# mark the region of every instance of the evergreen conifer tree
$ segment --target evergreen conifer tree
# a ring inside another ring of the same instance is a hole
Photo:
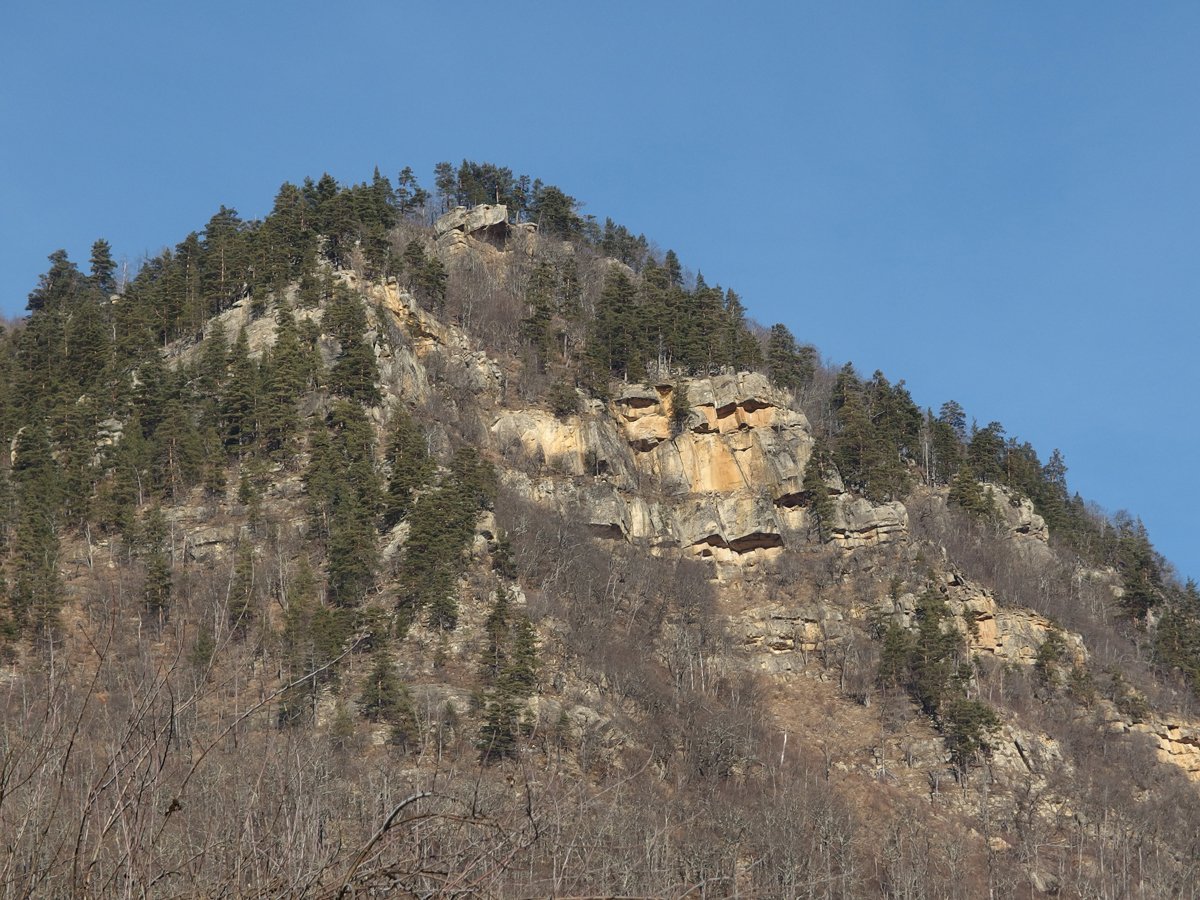
[[[365,340],[367,321],[361,300],[339,284],[325,315],[325,327],[338,338],[340,351],[328,377],[331,392],[348,399],[356,400],[368,406],[378,405],[381,398],[376,382],[378,374],[374,350]]]
[[[340,497],[331,522],[327,554],[329,597],[339,607],[354,607],[360,604],[366,591],[374,580],[378,558],[373,518],[369,512],[363,510],[360,500],[354,491],[349,491]]]
[[[101,238],[94,242],[91,249],[90,266],[90,274],[92,282],[105,299],[115,291],[117,286],[115,279],[116,264],[113,259],[109,242]]]
[[[61,473],[53,458],[45,424],[36,422],[27,426],[18,436],[13,465],[13,478],[17,496],[17,519],[12,543],[13,561],[13,580],[11,598],[13,620],[18,627],[28,628],[40,635],[45,635],[55,627],[62,602],[62,588],[58,570],[59,544],[57,516],[62,502],[62,486]]]
[[[834,508],[826,481],[832,463],[827,450],[822,442],[818,441],[814,446],[804,471],[802,486],[806,501],[810,523],[810,530],[820,544],[829,541]]]
[[[145,575],[143,590],[143,613],[152,620],[165,621],[171,607],[172,575],[167,524],[161,509],[156,505],[146,513],[142,526],[139,544]]]
[[[387,456],[391,466],[384,501],[383,528],[388,531],[406,517],[411,509],[414,492],[428,483],[434,473],[434,465],[427,451],[424,435],[407,410],[399,406],[394,409],[390,423]]]
[[[589,342],[589,351],[603,372],[635,379],[644,376],[644,362],[636,303],[636,288],[631,279],[620,268],[613,268],[607,275],[599,300]]]
[[[252,451],[258,436],[258,413],[260,389],[259,380],[259,367],[250,356],[246,329],[242,328],[229,354],[228,367],[229,376],[221,396],[220,411],[224,429],[224,441],[226,448],[240,459]]]
[[[290,455],[293,439],[299,429],[297,402],[306,385],[305,360],[294,317],[286,306],[281,306],[278,312],[275,343],[264,365],[263,411],[261,416],[262,448],[273,457],[282,460]]]
[[[398,675],[393,662],[385,644],[379,644],[373,652],[371,668],[363,684],[359,699],[359,710],[368,721],[388,723],[391,727],[389,737],[390,743],[406,746],[414,742],[417,734],[416,716],[411,697]]]

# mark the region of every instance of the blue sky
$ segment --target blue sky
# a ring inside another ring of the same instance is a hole
[[[1142,515],[1157,546],[1186,574],[1200,576],[1190,512],[1200,507],[1200,482],[1192,462],[1197,441],[1197,287],[1200,282],[1200,5],[1088,3],[478,3],[361,2],[340,10],[325,2],[47,3],[9,5],[0,42],[0,168],[0,311],[18,315],[50,252],[63,246],[80,262],[100,235],[131,261],[177,242],[225,203],[250,218],[267,212],[278,184],[327,171],[346,182],[410,165],[428,181],[437,160],[486,159],[557,184],[588,203],[584,212],[612,217],[679,253],[685,264],[742,293],[756,319],[783,322],[834,360],[905,379],[920,405],[956,399],[983,425],[994,418],[1046,455],[1061,447],[1072,487],[1109,509]]]

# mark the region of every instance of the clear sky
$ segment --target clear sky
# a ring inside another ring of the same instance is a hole
[[[1071,486],[1110,510],[1125,508],[1144,519],[1155,543],[1185,575],[1200,576],[1200,554],[1190,513],[1200,509],[1196,456],[1200,243],[1200,3],[773,3],[357,2],[88,2],[9,3],[0,39],[0,311],[18,315],[50,252],[62,246],[81,264],[100,235],[131,262],[179,241],[225,203],[250,218],[267,213],[278,184],[327,171],[346,182],[412,165],[428,185],[437,160],[485,159],[558,185],[588,203],[584,212],[611,217],[679,254],[686,265],[739,292],[760,322],[782,321],[834,360],[905,379],[919,405],[957,399],[982,425],[994,419],[1041,451],[1064,450]]]

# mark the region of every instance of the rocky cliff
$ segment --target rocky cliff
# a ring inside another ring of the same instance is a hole
[[[829,524],[832,582],[823,599],[804,586],[790,597],[762,587],[787,565],[788,554],[812,552],[809,512],[802,500],[802,479],[815,440],[806,416],[761,374],[743,372],[621,386],[608,401],[579,399],[580,412],[563,416],[541,407],[513,403],[506,397],[505,372],[460,329],[430,314],[395,282],[364,282],[350,271],[337,277],[367,298],[379,374],[389,393],[430,412],[425,424],[432,445],[447,445],[444,420],[470,418],[466,429],[482,436],[508,490],[554,514],[587,524],[596,539],[709,562],[714,578],[741,601],[726,600],[729,627],[740,638],[741,665],[786,680],[811,674],[812,662],[835,658],[879,615],[913,626],[915,594],[889,596],[870,554],[888,549],[911,561],[919,551],[909,531],[909,514],[903,502],[875,503],[846,491],[834,473],[828,483],[834,514]],[[1031,610],[1007,606],[949,566],[941,567],[941,586],[957,627],[975,658],[1030,668],[1056,623]],[[1149,717],[1137,722],[1110,705],[1109,729],[1148,737],[1160,759],[1200,779],[1196,722]],[[493,253],[509,227],[502,207],[451,211],[439,221],[438,233],[458,236],[439,248],[449,259],[462,252]],[[1027,499],[991,485],[998,520],[1023,554],[1049,559],[1048,528]],[[240,525],[216,526],[183,516],[183,551],[198,561],[225,554],[237,542]],[[221,316],[227,332],[246,325],[253,354],[269,348],[274,328],[270,317],[254,319],[242,304]],[[1086,662],[1088,650],[1080,634],[1062,633],[1071,658]],[[1027,760],[1035,750],[1006,752],[1001,737],[995,761]],[[470,401],[445,410],[447,382]],[[861,587],[864,567],[875,597],[847,596]],[[277,486],[277,496],[300,496],[299,482]],[[944,511],[945,489],[925,499]],[[184,361],[196,351],[181,347],[173,353]],[[487,240],[490,251],[462,243]],[[1039,739],[1035,733],[1021,732],[1026,745]],[[675,408],[682,394],[687,410]]]

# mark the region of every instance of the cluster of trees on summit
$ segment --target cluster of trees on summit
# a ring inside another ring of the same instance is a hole
[[[407,521],[411,532],[393,600],[404,622],[426,621],[448,631],[457,625],[454,586],[477,512],[489,504],[494,476],[470,446],[435,461],[409,411],[394,405],[382,454],[377,449],[367,412],[383,403],[363,300],[332,275],[350,266],[372,279],[395,278],[430,310],[453,316],[453,274],[436,255],[428,227],[431,217],[455,204],[504,203],[513,219],[538,222],[540,236],[572,243],[575,252],[536,254],[520,284],[512,350],[558,413],[572,414],[580,391],[605,398],[614,379],[668,382],[723,371],[759,370],[803,401],[819,437],[805,485],[820,539],[830,512],[825,480],[835,469],[847,488],[878,501],[902,498],[919,482],[949,488],[951,503],[983,522],[995,514],[991,483],[1031,500],[1058,543],[1092,564],[1115,566],[1124,578],[1124,609],[1139,628],[1153,624],[1158,657],[1200,685],[1200,604],[1195,585],[1177,586],[1138,521],[1099,516],[1067,488],[1065,462],[1056,450],[1047,462],[994,421],[980,428],[952,401],[935,412],[917,407],[904,385],[876,372],[866,379],[849,364],[832,372],[781,323],[765,329],[750,319],[737,292],[688,273],[673,250],[662,253],[623,226],[582,215],[578,201],[560,189],[491,163],[438,164],[430,193],[406,167],[394,183],[377,170],[369,182],[344,186],[328,175],[280,187],[269,215],[251,221],[222,206],[205,225],[122,279],[106,241],[96,241],[85,273],[60,250],[28,298],[29,317],[0,340],[0,439],[13,446],[11,464],[0,468],[0,540],[5,576],[2,622],[8,640],[52,633],[62,601],[58,545],[64,532],[121,539],[147,572],[146,611],[169,616],[171,589],[161,508],[200,490],[223,497],[235,472],[238,499],[251,511],[280,471],[301,473],[323,568],[288,626],[298,668],[330,653],[355,626],[352,614],[379,585],[379,534]],[[276,337],[270,350],[253,359],[245,331],[229,335],[211,319],[236,304],[248,304],[252,316],[273,315]],[[524,628],[499,595],[495,628],[528,650]],[[204,336],[188,364],[168,364],[163,348]],[[315,394],[325,398],[318,415],[302,418],[300,400]],[[528,674],[508,673],[513,692],[527,689]],[[474,328],[484,345],[498,339],[488,328]],[[239,606],[236,624],[244,629],[248,612]],[[494,702],[509,710],[512,692]]]

